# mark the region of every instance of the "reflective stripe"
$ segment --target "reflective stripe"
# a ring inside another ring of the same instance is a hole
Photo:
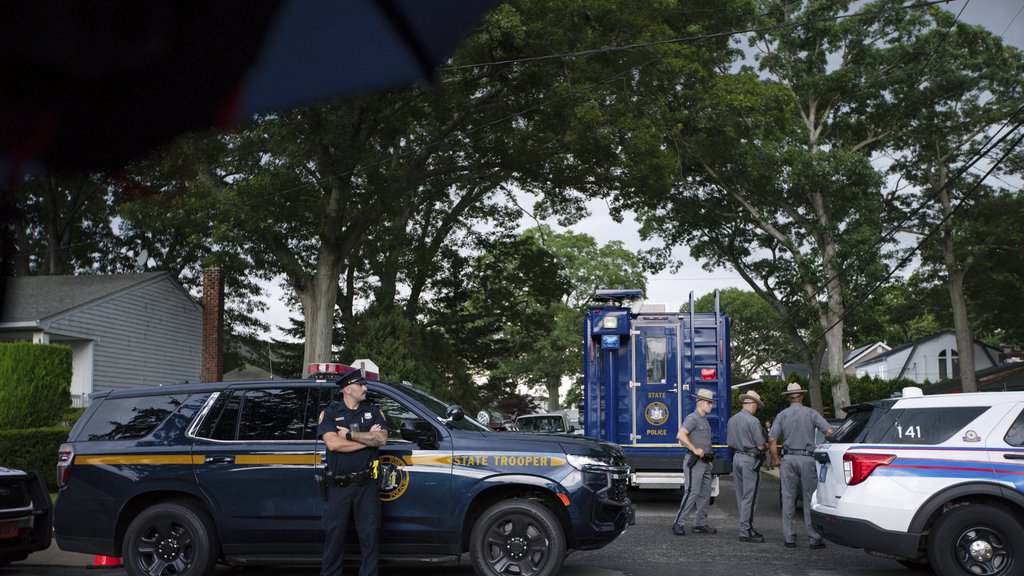
[[[173,454],[152,454],[148,455],[76,455],[73,461],[73,465],[153,465],[176,464],[203,464],[205,457],[201,455]]]

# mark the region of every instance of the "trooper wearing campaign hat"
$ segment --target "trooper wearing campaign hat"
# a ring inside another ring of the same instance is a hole
[[[745,542],[764,542],[764,536],[754,528],[753,520],[760,475],[759,470],[765,459],[768,447],[760,424],[755,415],[758,409],[765,405],[756,391],[750,391],[739,396],[741,410],[730,418],[727,430],[727,443],[733,452],[733,472],[739,519],[739,540]]]
[[[341,576],[346,531],[350,517],[354,518],[362,559],[359,571],[359,576],[373,576],[378,573],[381,512],[377,483],[374,476],[374,465],[378,458],[378,448],[387,442],[387,422],[379,407],[366,401],[367,388],[364,370],[355,370],[343,376],[335,382],[341,389],[341,401],[330,404],[319,415],[317,435],[322,438],[327,449],[327,499],[322,518],[325,540],[321,576]]]
[[[811,549],[825,548],[822,536],[814,530],[811,520],[811,499],[817,483],[816,464],[812,457],[815,446],[814,429],[818,429],[828,437],[833,431],[826,420],[816,411],[803,405],[804,391],[798,383],[790,383],[784,393],[790,404],[775,419],[769,432],[769,446],[774,463],[779,468],[782,493],[782,522],[784,545],[789,548],[796,547],[796,533],[794,520],[797,494],[802,494],[805,524]],[[782,440],[785,459],[779,458],[778,439]]]
[[[682,536],[686,533],[685,524],[692,519],[692,532],[700,534],[714,534],[718,531],[706,523],[707,513],[706,509],[710,499],[712,477],[711,472],[714,455],[712,451],[712,432],[706,417],[711,411],[717,401],[712,390],[701,388],[692,396],[696,401],[695,410],[686,417],[677,435],[679,442],[688,449],[684,462],[685,491],[672,528],[674,534]]]

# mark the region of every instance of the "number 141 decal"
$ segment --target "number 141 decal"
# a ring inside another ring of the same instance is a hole
[[[896,427],[898,438],[909,438],[918,439],[922,438],[922,434],[920,426],[911,426],[903,427],[897,424]]]

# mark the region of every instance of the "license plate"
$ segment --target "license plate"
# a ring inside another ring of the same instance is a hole
[[[19,524],[16,522],[8,522],[4,523],[0,523],[0,539],[11,538],[17,537],[19,530]]]
[[[819,473],[819,480],[818,478],[819,483],[825,483],[827,475],[828,464],[822,464]]]

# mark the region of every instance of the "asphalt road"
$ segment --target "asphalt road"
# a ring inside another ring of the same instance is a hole
[[[710,510],[709,524],[718,529],[718,534],[675,536],[670,531],[681,493],[677,491],[639,491],[631,494],[638,507],[637,522],[609,546],[597,551],[571,553],[565,560],[560,576],[678,576],[682,574],[699,574],[703,576],[852,576],[868,574],[880,576],[909,576],[923,573],[910,571],[893,561],[876,558],[859,551],[830,544],[823,550],[809,550],[805,533],[798,529],[797,549],[784,549],[782,542],[777,478],[763,473],[755,524],[767,539],[763,545],[737,542],[736,506],[731,476],[722,477],[720,496]],[[80,566],[59,566],[34,563],[32,558],[0,570],[1,576],[123,576],[124,569],[84,569]],[[387,567],[382,569],[381,576],[395,576],[412,574],[438,576],[468,576],[474,574],[467,559],[457,566],[415,567]],[[316,576],[320,571],[314,567],[255,567],[240,569],[223,566],[216,569],[216,575],[263,576],[279,575]],[[345,570],[346,575],[357,571],[352,567]]]

